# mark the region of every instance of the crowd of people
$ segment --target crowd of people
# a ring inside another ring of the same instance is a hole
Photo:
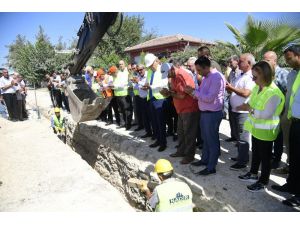
[[[250,161],[249,152],[252,147],[251,171],[237,178],[244,181],[253,181],[253,184],[247,186],[248,190],[253,192],[262,191],[268,185],[271,169],[279,169],[282,154],[285,149],[288,156],[289,174],[286,184],[282,186],[272,185],[273,189],[277,191],[290,192],[294,196],[282,202],[291,206],[300,205],[300,176],[299,167],[300,163],[299,150],[300,102],[300,46],[293,44],[283,50],[286,64],[290,67],[290,71],[278,66],[276,53],[270,50],[265,53],[262,61],[257,62],[251,53],[245,53],[238,56],[234,55],[228,59],[228,69],[223,74],[217,62],[211,58],[209,47],[204,46],[199,48],[197,57],[190,57],[187,62],[172,58],[168,63],[163,63],[153,54],[149,53],[145,55],[144,64],[132,64],[126,65],[122,59],[117,66],[111,66],[107,71],[103,69],[95,70],[90,66],[86,67],[84,76],[87,83],[98,96],[112,98],[109,105],[99,117],[109,125],[114,123],[113,114],[118,127],[130,130],[133,125],[137,125],[136,131],[145,130],[145,134],[140,138],[151,138],[150,148],[156,148],[160,152],[165,151],[167,147],[167,136],[172,135],[175,141],[178,139],[176,150],[170,157],[182,157],[181,164],[204,168],[196,173],[201,176],[215,174],[220,152],[219,126],[224,116],[224,107],[227,102],[231,134],[226,142],[236,142],[236,157],[230,158],[234,163],[230,166],[230,170],[244,170]],[[202,147],[201,160],[194,161],[196,147]],[[258,170],[261,165],[261,174],[258,178]]]
[[[68,94],[66,90],[66,82],[67,74],[63,73],[60,74],[55,72],[54,73],[45,75],[45,80],[47,83],[47,87],[49,91],[50,96],[53,107],[61,108],[67,111],[68,112],[70,112],[69,104],[68,99]]]
[[[26,84],[23,78],[20,74],[16,72],[10,75],[7,69],[3,69],[1,74],[0,75],[0,99],[1,103],[0,104],[3,105],[8,114],[8,119],[15,122],[16,121],[23,121],[28,118],[28,114],[26,108],[26,99],[27,91]]]

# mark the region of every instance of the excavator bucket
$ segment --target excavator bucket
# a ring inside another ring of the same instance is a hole
[[[116,12],[92,12],[90,13],[86,13],[82,24],[78,32],[79,39],[76,47],[76,51],[69,66],[70,76],[67,80],[67,89],[71,114],[75,122],[81,122],[96,119],[107,106],[112,98],[102,98],[96,95],[86,83],[81,75],[81,71],[106,32],[108,31],[109,27],[115,23],[118,13]]]
[[[110,103],[111,97],[107,98],[104,98],[97,96],[85,82],[82,76],[72,76],[67,79],[68,86],[67,87],[70,111],[74,121],[78,122],[82,122],[96,119],[101,113],[108,105]]]

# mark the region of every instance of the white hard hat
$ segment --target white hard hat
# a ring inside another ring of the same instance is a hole
[[[153,54],[151,53],[149,53],[145,55],[145,66],[148,67],[149,67],[153,64],[157,57]]]
[[[163,76],[163,77],[167,77],[168,75],[169,70],[171,69],[172,65],[171,63],[163,63],[161,66],[161,72]]]

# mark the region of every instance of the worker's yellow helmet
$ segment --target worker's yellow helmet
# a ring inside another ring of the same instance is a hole
[[[164,173],[169,172],[173,170],[172,164],[170,163],[171,162],[165,159],[160,159],[156,162],[154,170],[157,173]]]
[[[56,107],[54,109],[55,114],[56,113],[60,113],[60,108]]]

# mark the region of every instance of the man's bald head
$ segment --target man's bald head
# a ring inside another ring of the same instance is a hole
[[[265,53],[263,57],[264,60],[268,62],[275,68],[277,65],[277,54],[273,51],[269,51]]]

